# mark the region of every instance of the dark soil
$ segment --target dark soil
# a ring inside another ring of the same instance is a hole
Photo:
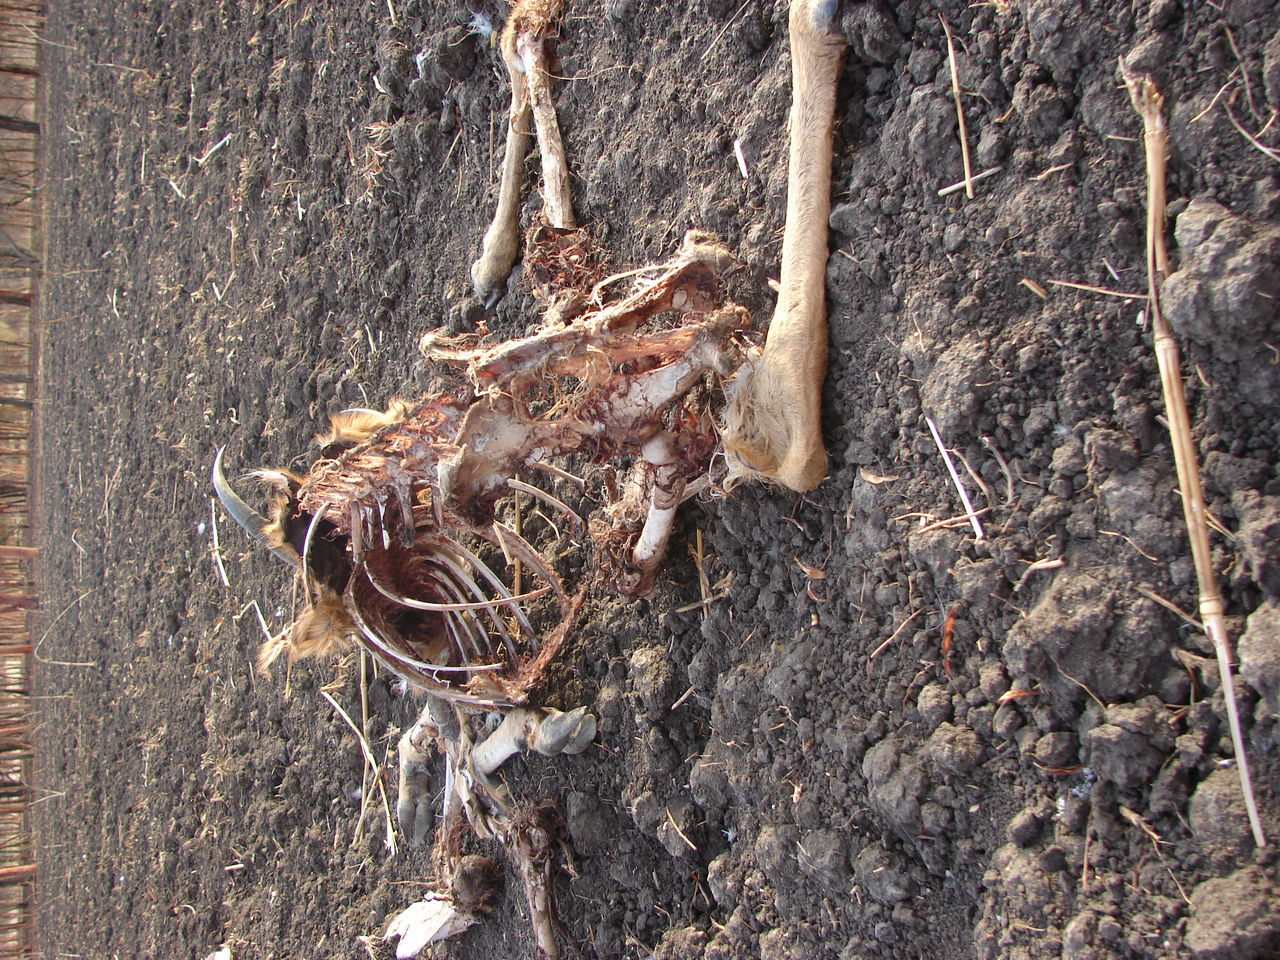
[[[840,86],[829,283],[832,353],[825,406],[831,477],[809,497],[755,487],[686,511],[670,564],[652,599],[628,603],[598,587],[568,650],[553,704],[589,704],[601,719],[598,746],[576,758],[518,760],[506,771],[515,797],[561,804],[573,869],[560,869],[557,893],[567,955],[584,957],[949,958],[1268,957],[1280,949],[1276,848],[1255,850],[1242,809],[1213,661],[1203,636],[1151,596],[1194,612],[1196,599],[1151,341],[1136,301],[1053,286],[1052,279],[1144,292],[1144,174],[1139,125],[1116,75],[1119,57],[1154,73],[1169,101],[1174,275],[1166,299],[1185,349],[1187,387],[1211,510],[1231,532],[1213,547],[1244,675],[1238,686],[1265,825],[1280,836],[1280,166],[1234,130],[1226,111],[1276,145],[1280,47],[1273,0],[983,3],[851,3],[841,16],[852,43]],[[43,574],[48,632],[40,649],[41,925],[45,957],[202,957],[225,944],[236,958],[366,956],[356,940],[423,893],[430,853],[386,854],[380,800],[359,830],[362,759],[354,737],[319,692],[336,674],[326,662],[267,679],[252,668],[257,647],[294,609],[287,574],[218,514],[229,590],[212,562],[209,462],[224,442],[232,469],[294,463],[329,412],[427,389],[415,342],[432,326],[469,327],[481,316],[466,275],[494,203],[507,91],[499,58],[465,2],[260,0],[50,3],[46,71],[48,259],[44,300]],[[668,258],[691,226],[716,232],[742,260],[735,295],[766,322],[782,224],[789,69],[783,2],[573,3],[561,37],[559,103],[579,211],[620,269]],[[436,955],[475,958],[531,956],[522,895],[511,878],[492,918]],[[937,191],[963,177],[940,9],[954,30],[975,170],[1002,166],[970,199]],[[388,753],[418,707],[380,675],[366,683],[375,752]],[[924,421],[927,415],[982,481],[970,480],[988,537],[946,520],[964,512]],[[731,593],[702,618],[689,550],[695,528],[704,531],[711,580],[734,574]],[[537,304],[516,280],[491,326],[507,336],[534,323]],[[359,718],[360,674],[353,659],[337,671],[335,698]],[[471,0],[495,24],[503,13],[491,0]]]

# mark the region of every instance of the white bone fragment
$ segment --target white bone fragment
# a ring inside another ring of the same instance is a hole
[[[543,178],[544,208],[549,224],[559,229],[575,229],[576,223],[572,210],[569,171],[552,95],[550,67],[546,40],[525,32],[517,36],[516,49],[525,70],[525,77],[541,158]]]
[[[478,922],[478,916],[461,910],[445,895],[433,895],[414,903],[391,919],[383,938],[384,944],[399,937],[396,949],[397,960],[409,960],[416,957],[430,944],[457,936]]]

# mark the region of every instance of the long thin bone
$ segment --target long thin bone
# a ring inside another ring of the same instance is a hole
[[[511,706],[510,701],[502,698],[486,697],[468,693],[440,681],[435,674],[436,666],[419,667],[419,662],[394,649],[364,618],[349,587],[344,596],[344,605],[353,622],[368,642],[368,649],[371,655],[393,674],[408,679],[428,692],[442,699],[489,709],[497,709]]]
[[[796,0],[791,4],[789,21],[793,76],[787,206],[782,252],[779,297],[762,354],[750,361],[739,375],[726,417],[725,440],[732,476],[765,478],[801,492],[815,488],[825,476],[827,462],[821,434],[821,392],[827,357],[825,281],[835,95],[846,39],[833,30],[836,4],[830,0]]]
[[[446,603],[423,601],[408,597],[381,583],[367,566],[363,568],[367,578],[377,591],[387,598],[404,607],[423,611],[444,613],[479,610],[490,610],[539,598],[550,592],[552,588],[548,586],[518,595],[505,596],[500,598]]]
[[[470,270],[474,287],[485,308],[491,308],[499,299],[519,252],[519,206],[523,169],[530,145],[529,125],[532,117],[542,157],[546,211],[552,226],[571,229],[575,226],[570,198],[568,172],[551,94],[548,46],[564,0],[517,0],[501,35],[501,49],[513,92],[497,211],[483,241],[481,254]]]
[[[481,531],[481,535],[489,537],[505,552],[509,551],[518,559],[532,568],[538,576],[552,585],[556,591],[558,601],[562,610],[567,609],[569,601],[559,577],[542,556],[524,537],[495,520],[490,526],[492,534],[488,531]]]
[[[395,657],[398,662],[427,672],[434,676],[441,674],[471,674],[488,672],[503,669],[504,663],[450,665],[437,663],[420,659],[398,650],[393,650],[386,639],[361,616],[357,623],[367,639],[378,644],[380,649]]]
[[[460,558],[470,565],[489,583],[493,590],[506,599],[511,599],[510,591],[490,568],[471,551],[458,542],[448,541],[450,546],[458,551]],[[520,625],[530,637],[537,635],[517,603],[511,609]],[[477,595],[482,595],[474,582],[459,565],[449,564],[455,575],[464,578],[463,582],[470,586]],[[558,587],[558,579],[551,585],[554,590]],[[440,540],[447,539],[441,536]]]
[[[350,550],[353,561],[357,564],[363,563],[364,548],[363,550],[364,531],[361,504],[356,500],[352,500],[349,510],[350,534]]]
[[[446,562],[451,573],[475,596],[479,598],[486,596],[480,587],[461,565],[450,560]],[[514,638],[508,629],[500,627],[499,632],[507,649],[509,656],[514,660],[518,656]],[[520,626],[530,635],[534,634],[532,628],[518,603],[510,608]],[[497,623],[501,620],[495,608],[487,608],[486,613]]]
[[[516,49],[525,70],[525,78],[541,157],[543,181],[544,211],[551,226],[560,229],[573,230],[576,226],[571,203],[569,172],[552,95],[547,41],[542,37],[529,32],[521,32],[516,38]]]
[[[516,639],[509,627],[506,619],[500,616],[498,609],[492,609],[485,611],[509,651],[515,651]],[[488,634],[478,618],[474,615],[467,615],[467,622],[473,633],[487,640]],[[461,588],[442,575],[441,580],[448,584],[448,588],[458,600],[462,599]]]
[[[457,620],[466,632],[469,644],[479,657],[481,648],[488,649],[488,634],[474,614],[459,614]],[[462,602],[462,589],[440,570],[433,570],[429,575],[443,586],[454,599]],[[494,610],[488,612],[509,651],[514,650],[514,640],[503,618],[496,615]]]
[[[538,499],[571,518],[575,524],[581,526],[584,522],[580,515],[557,497],[533,485],[517,479],[513,478],[507,481],[509,487],[514,490],[526,493]]]
[[[468,650],[478,658],[483,645],[477,642],[476,636],[471,632],[471,625],[462,614],[447,614],[444,618],[445,629],[455,656],[464,664],[470,665],[471,661]]]

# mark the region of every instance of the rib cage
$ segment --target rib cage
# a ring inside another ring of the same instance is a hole
[[[263,470],[283,499],[257,533],[281,555],[296,558],[310,603],[294,630],[266,655],[324,653],[333,643],[312,638],[317,623],[364,647],[388,670],[425,690],[461,705],[499,709],[523,702],[563,643],[579,604],[535,547],[495,518],[496,503],[515,488],[537,491],[520,477],[557,458],[580,453],[602,461],[626,454],[636,456],[631,491],[669,515],[690,481],[707,474],[719,445],[712,421],[687,395],[696,384],[732,374],[741,356],[736,337],[748,321],[744,310],[719,299],[719,274],[731,261],[724,249],[693,232],[658,278],[631,295],[565,322],[554,317],[523,339],[488,347],[471,338],[423,337],[422,349],[429,362],[463,372],[463,381],[450,393],[391,403],[385,412],[358,410],[340,413],[319,440],[322,455],[301,478]],[[605,557],[626,569],[637,528],[618,532],[594,522]],[[654,565],[615,571],[623,592],[647,593]],[[517,595],[494,568],[518,560],[535,584]],[[219,484],[220,459],[215,464],[215,485],[230,508],[224,480]],[[641,329],[663,315],[674,318],[664,329]]]

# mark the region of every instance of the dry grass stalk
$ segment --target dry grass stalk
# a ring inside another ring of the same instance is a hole
[[[1280,163],[1280,148],[1271,147],[1264,144],[1253,134],[1248,131],[1237,119],[1231,107],[1234,97],[1224,102],[1224,109],[1232,125],[1246,140],[1253,147],[1275,162]]]
[[[942,188],[937,191],[938,197],[944,197],[963,190],[969,191],[975,183],[995,175],[1003,170],[1003,166],[997,165],[973,176]]]
[[[1143,300],[1149,298],[1147,293],[1134,293],[1109,289],[1104,287],[1061,280],[1050,279],[1046,282],[1052,285],[1126,299]]]
[[[1191,626],[1198,630],[1204,630],[1203,624],[1171,601],[1143,585],[1138,585],[1134,588],[1144,596],[1178,616]]]
[[[1182,381],[1179,347],[1160,305],[1159,284],[1170,270],[1164,235],[1167,128],[1163,112],[1163,98],[1151,77],[1133,75],[1121,62],[1121,70],[1134,107],[1142,119],[1148,184],[1147,203],[1147,259],[1150,313],[1172,444],[1194,565],[1199,585],[1199,612],[1206,632],[1214,646],[1241,786],[1255,843],[1260,848],[1266,844],[1254,796],[1233,684],[1231,652],[1225,624],[1223,604],[1213,571],[1209,535],[1195,443],[1192,435]]]
[[[704,620],[709,619],[709,602],[711,594],[709,579],[706,572],[705,565],[706,558],[704,544],[703,531],[700,527],[696,529],[695,545],[691,552],[697,573],[702,609],[702,616]]]
[[[331,704],[355,735],[365,761],[372,773],[374,780],[377,784],[383,805],[386,825],[386,846],[392,857],[397,855],[398,849],[392,824],[389,804],[380,767],[362,730],[358,727],[344,708],[325,690],[320,694]]]
[[[952,33],[946,18],[940,13],[939,18],[946,34],[952,90],[956,105],[964,174],[964,187],[967,198],[971,199],[975,197],[973,176],[969,149],[967,139],[967,127],[963,110],[961,90]]]
[[[1014,586],[1012,592],[1017,593],[1022,589],[1033,574],[1039,571],[1062,568],[1065,564],[1065,559],[1060,558],[1046,558],[1034,561],[1027,568]]]
[[[211,523],[212,555],[220,578],[225,588],[230,589],[229,581],[221,555],[221,549],[218,524],[217,523],[217,513],[214,499],[210,497]]]
[[[978,518],[980,512],[976,511],[960,477],[953,461],[932,418],[926,417],[926,423],[940,452],[953,483],[957,490],[965,510],[965,516],[969,519],[977,540],[985,540],[985,533]]]
[[[1030,278],[1023,278],[1020,283],[1040,298],[1046,300],[1049,298],[1049,293],[1041,284]]]
[[[915,611],[898,626],[891,635],[882,642],[868,657],[868,673],[870,673],[872,662],[877,656],[891,645],[902,633],[907,627],[911,623],[920,615],[925,612],[924,607]]]

